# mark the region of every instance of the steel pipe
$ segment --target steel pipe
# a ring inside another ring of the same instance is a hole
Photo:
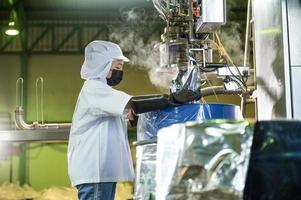
[[[34,129],[70,129],[71,125],[71,123],[50,123],[40,124],[37,122],[35,122],[31,124],[26,123],[24,119],[24,111],[22,107],[21,106],[17,106],[15,110],[15,123],[18,128],[23,130]]]

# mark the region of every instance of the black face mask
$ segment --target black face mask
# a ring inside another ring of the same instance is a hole
[[[107,84],[111,86],[115,86],[121,82],[123,75],[123,71],[121,70],[112,69],[112,74],[110,78],[107,78]]]

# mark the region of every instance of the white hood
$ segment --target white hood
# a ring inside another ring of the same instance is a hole
[[[113,60],[119,59],[124,61],[127,62],[130,60],[124,56],[121,49],[117,44],[111,42],[96,40],[98,41],[93,41],[86,46],[85,51],[85,60],[82,66],[81,71],[81,78],[86,80],[91,79],[99,79],[103,81],[104,82],[106,82],[106,77],[110,69]]]

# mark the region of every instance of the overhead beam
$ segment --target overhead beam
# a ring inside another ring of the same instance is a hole
[[[79,30],[79,27],[75,26],[63,39],[60,44],[56,45],[58,46],[56,47],[52,50],[56,52],[60,50],[60,48],[62,48],[67,41],[75,34],[75,32]]]
[[[89,41],[92,41],[97,39],[101,39],[105,40],[109,39],[110,32],[105,22],[91,22],[87,23],[83,22],[59,22],[53,21],[55,22],[49,22],[39,23],[33,22],[25,24],[24,29],[21,29],[19,36],[13,37],[4,37],[0,38],[0,54],[24,54],[28,55],[39,54],[79,54],[83,52],[84,48]],[[136,27],[145,31],[145,37],[148,37],[147,33],[152,34],[158,34],[158,39],[164,26],[164,22],[151,22],[144,26]],[[70,39],[74,36],[78,36],[72,40],[72,48],[68,49],[64,48],[69,39]],[[15,44],[22,46],[10,46],[14,40],[20,40]],[[34,41],[28,41],[28,37],[34,38]],[[120,23],[116,23],[116,27],[120,25]],[[0,21],[0,25],[5,24]],[[38,31],[30,31],[34,29]],[[64,29],[68,30],[64,33]],[[39,44],[43,41],[43,45]],[[47,35],[47,40],[44,39]],[[31,33],[30,36],[27,34]],[[35,47],[39,46],[38,49]],[[66,27],[71,29],[66,29]]]
[[[32,51],[43,38],[48,32],[49,34],[50,29],[51,31],[50,27],[46,27],[44,31],[40,34],[32,44],[31,47],[30,46],[28,50],[29,52]]]
[[[91,41],[95,40],[99,37],[101,33],[106,32],[104,30],[100,29],[99,29],[93,37],[92,35]]]

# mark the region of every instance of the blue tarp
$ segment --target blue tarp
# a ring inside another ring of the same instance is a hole
[[[238,120],[242,119],[242,115],[241,115],[239,107],[235,105],[227,104],[211,104],[189,103],[191,104],[186,104],[176,107],[169,107],[165,109],[146,113],[139,115],[139,119],[137,128],[138,128],[137,132],[138,136],[138,141],[150,139],[155,138],[159,129],[165,127],[169,126],[173,124],[182,123],[189,121],[197,121],[207,119],[207,120],[212,119],[221,119]]]

